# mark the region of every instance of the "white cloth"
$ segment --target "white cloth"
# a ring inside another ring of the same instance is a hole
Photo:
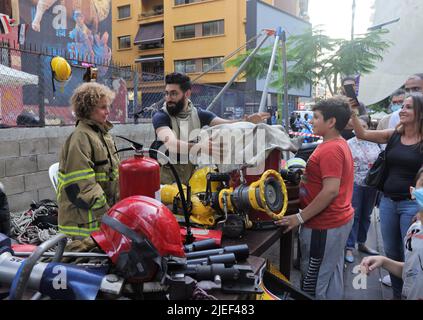
[[[382,35],[382,39],[391,42],[391,46],[383,53],[383,59],[375,62],[375,68],[371,72],[360,77],[360,82],[359,99],[367,105],[370,105],[380,101],[391,95],[394,91],[402,86],[409,76],[417,72],[421,72],[417,66],[423,66],[423,56],[421,52],[423,48],[423,43],[421,40],[421,31],[423,27],[423,2],[420,0],[408,0],[404,1],[392,0],[374,0],[373,11],[372,25],[375,26],[398,19],[400,20],[385,25],[383,28],[388,30],[389,32]]]
[[[229,172],[240,169],[244,167],[257,168],[259,174],[265,160],[272,150],[277,149],[281,151],[288,151],[295,152],[299,149],[290,138],[283,127],[279,125],[269,125],[262,123],[256,125],[248,122],[239,122],[237,123],[220,125],[201,130],[200,135],[200,140],[212,138],[212,141],[223,141],[222,145],[223,147],[222,157],[216,156],[211,157],[207,156],[202,153],[196,158],[198,166],[217,165],[220,173]]]
[[[354,162],[354,183],[360,186],[364,186],[366,185],[364,181],[368,171],[376,160],[381,150],[378,144],[358,139],[355,137],[347,141],[351,151]]]
[[[423,300],[423,227],[421,221],[419,220],[410,227],[404,240],[405,246],[405,259],[402,277],[404,282],[403,286],[402,295],[409,300]]]

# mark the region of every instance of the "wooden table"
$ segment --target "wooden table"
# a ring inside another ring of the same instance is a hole
[[[286,234],[283,234],[281,228],[277,228],[269,230],[247,230],[245,235],[240,239],[230,239],[222,238],[222,246],[226,246],[242,244],[248,244],[250,251],[250,255],[256,256],[260,256],[264,254],[276,241],[280,240],[279,261],[279,269],[284,276],[289,280],[290,276],[291,267],[293,250],[292,246],[293,240],[292,231]]]

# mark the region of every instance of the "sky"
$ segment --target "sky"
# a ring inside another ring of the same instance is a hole
[[[353,0],[309,0],[309,8],[308,12],[312,26],[321,25],[327,36],[334,38],[340,38],[351,39],[351,33],[352,5]],[[375,0],[356,0],[356,6],[354,30],[354,34],[361,34],[366,32],[367,28],[371,27],[372,6]]]

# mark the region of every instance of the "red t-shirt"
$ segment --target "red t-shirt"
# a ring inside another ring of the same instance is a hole
[[[323,185],[323,179],[328,178],[340,178],[340,187],[338,196],[332,201],[328,207],[305,223],[306,227],[314,229],[330,229],[339,227],[347,223],[353,218],[354,210],[351,203],[352,199],[354,176],[353,158],[349,147],[346,141],[342,138],[338,138],[323,143],[319,145],[309,158],[300,186],[300,197],[301,209],[309,205],[322,189]]]

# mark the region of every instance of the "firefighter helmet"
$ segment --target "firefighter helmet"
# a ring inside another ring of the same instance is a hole
[[[120,201],[112,207],[102,219],[100,230],[92,233],[92,237],[97,244],[109,257],[115,266],[118,274],[137,281],[146,281],[155,277],[157,272],[161,267],[161,258],[168,256],[185,257],[179,226],[175,217],[165,205],[154,199],[143,196],[131,196]]]
[[[306,162],[304,159],[295,157],[290,159],[286,162],[286,169],[290,170],[295,169],[305,169],[306,167]]]
[[[53,73],[54,77],[54,79],[60,82],[63,82],[68,81],[72,73],[71,67],[70,66],[68,62],[63,58],[59,56],[55,56],[51,61],[51,69]]]

